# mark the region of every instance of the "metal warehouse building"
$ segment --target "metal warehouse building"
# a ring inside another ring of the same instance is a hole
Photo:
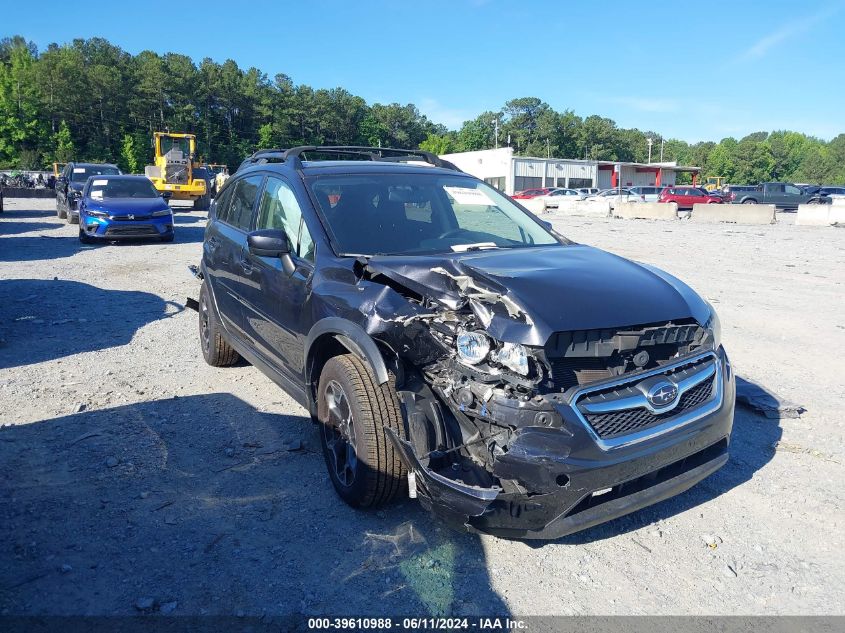
[[[621,183],[623,187],[633,186],[674,185],[678,173],[687,172],[691,173],[695,185],[701,168],[680,166],[675,163],[652,163],[648,164],[621,162],[528,157],[514,156],[512,147],[441,155],[443,159],[450,161],[463,171],[482,179],[509,195],[525,189],[544,187],[567,187],[571,188],[596,187],[603,189],[614,187]]]

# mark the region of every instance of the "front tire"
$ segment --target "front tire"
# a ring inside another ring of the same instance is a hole
[[[204,359],[209,365],[217,367],[230,366],[236,363],[240,359],[239,355],[223,337],[218,319],[207,287],[207,283],[203,282],[200,290],[199,309],[199,331],[201,348]]]
[[[67,214],[66,215],[68,224],[78,224],[80,220],[79,219],[79,214],[74,214],[68,210]]]
[[[322,449],[332,483],[339,496],[349,505],[356,508],[378,507],[390,501],[398,492],[407,474],[397,451],[385,433],[384,426],[391,427],[401,438],[406,437],[397,395],[390,381],[379,386],[368,367],[356,356],[348,354],[330,358],[321,372],[318,389],[318,416]]]
[[[63,209],[61,204],[57,198],[57,217],[60,219],[65,219],[67,214],[66,209]]]
[[[85,232],[81,226],[79,228],[79,239],[80,243],[85,244],[90,244],[94,243],[94,239],[88,236]]]

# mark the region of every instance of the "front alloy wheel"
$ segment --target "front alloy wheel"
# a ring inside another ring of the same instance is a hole
[[[317,399],[317,420],[321,427],[319,435],[323,453],[330,479],[338,495],[352,507],[367,508],[381,505],[391,500],[402,486],[405,476],[405,470],[398,453],[383,430],[388,427],[402,439],[406,436],[397,394],[390,380],[382,385],[378,384],[368,366],[351,353],[330,358],[323,367],[315,395]]]
[[[322,425],[323,440],[327,449],[327,455],[331,470],[341,485],[345,487],[353,486],[356,476],[358,463],[356,451],[356,440],[353,416],[347,395],[339,383],[332,379],[326,386],[324,394],[328,417],[327,422]]]

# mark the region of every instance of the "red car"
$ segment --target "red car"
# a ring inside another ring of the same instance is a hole
[[[694,204],[718,204],[723,202],[721,197],[713,196],[709,195],[708,192],[700,188],[689,186],[671,186],[663,190],[658,197],[658,201],[664,203],[675,202],[679,209],[684,208],[692,208]]]
[[[551,192],[554,188],[535,188],[533,189],[529,189],[517,192],[512,196],[511,195],[512,199],[531,199],[540,196],[546,195]]]

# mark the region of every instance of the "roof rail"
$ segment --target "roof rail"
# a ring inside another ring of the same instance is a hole
[[[301,156],[306,153],[317,153],[346,155],[365,156],[374,161],[397,162],[403,162],[410,161],[416,158],[437,167],[458,171],[462,171],[451,162],[443,160],[433,153],[422,150],[414,150],[380,147],[358,146],[298,146],[283,152],[282,157],[285,162],[291,161],[297,168],[301,168]]]

